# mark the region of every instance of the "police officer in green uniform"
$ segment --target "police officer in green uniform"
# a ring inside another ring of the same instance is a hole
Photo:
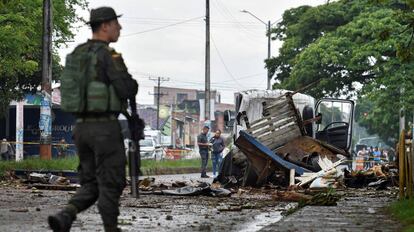
[[[119,200],[126,183],[126,175],[125,171],[126,159],[124,145],[120,125],[117,119],[120,112],[113,112],[109,112],[76,114],[76,124],[73,134],[79,157],[80,163],[78,169],[81,187],[62,210],[56,214],[48,217],[49,225],[53,231],[70,231],[72,223],[76,218],[76,214],[86,210],[96,202],[103,222],[105,232],[119,231],[117,220],[119,213]],[[75,48],[74,53],[78,51],[85,51],[96,52],[97,64],[96,70],[98,79],[108,85],[112,85],[121,102],[125,103],[129,99],[134,99],[138,90],[138,85],[128,72],[121,55],[107,45],[112,42],[116,42],[120,35],[121,26],[117,19],[122,15],[117,15],[111,7],[101,7],[91,10],[89,23],[91,27],[93,35],[91,39]]]

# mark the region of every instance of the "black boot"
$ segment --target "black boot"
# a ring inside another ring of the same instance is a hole
[[[55,232],[69,232],[73,221],[76,219],[76,215],[77,211],[75,207],[69,204],[66,208],[54,215],[50,215],[48,218],[48,222],[51,229]]]

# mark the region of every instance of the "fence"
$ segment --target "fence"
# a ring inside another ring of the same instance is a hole
[[[413,157],[412,140],[408,139],[404,130],[401,131],[398,147],[399,171],[399,199],[409,198],[413,198],[413,163],[414,159]]]

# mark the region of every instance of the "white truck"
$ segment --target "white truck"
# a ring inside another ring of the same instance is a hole
[[[234,140],[237,147],[233,147],[229,155],[224,158],[217,180],[223,184],[234,183],[257,186],[264,183],[270,176],[274,177],[280,174],[284,178],[275,178],[276,181],[286,181],[286,173],[275,174],[275,171],[281,171],[280,166],[294,166],[317,172],[320,168],[316,161],[322,155],[333,161],[338,160],[338,154],[349,157],[352,137],[352,128],[354,109],[354,102],[350,100],[332,99],[322,99],[318,101],[308,95],[281,90],[248,90],[235,94],[235,115],[225,117],[228,126],[230,120],[234,122]],[[277,158],[281,163],[273,162]]]

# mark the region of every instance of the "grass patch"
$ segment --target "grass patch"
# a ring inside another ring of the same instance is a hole
[[[404,231],[414,231],[414,200],[412,199],[406,199],[393,203],[390,207],[391,213],[405,225]]]
[[[72,156],[74,157],[60,159],[44,160],[37,158],[30,158],[23,160],[19,162],[13,161],[0,161],[0,177],[4,175],[5,171],[16,169],[31,170],[76,170],[79,162],[78,156]]]
[[[163,160],[159,161],[151,160],[141,160],[141,170],[144,175],[153,175],[174,174],[178,174],[192,172],[199,172],[201,165],[201,159],[185,159],[181,160]],[[210,159],[207,166],[207,170],[211,170],[212,164]]]
[[[47,160],[42,160],[38,158],[30,158],[19,162],[13,161],[0,161],[0,178],[3,177],[5,172],[16,169],[31,170],[71,170],[75,171],[78,166],[79,160],[77,156],[69,157],[68,158]],[[144,173],[149,172],[147,171],[167,168],[171,169],[188,168],[199,168],[201,164],[201,159],[186,159],[184,160],[163,160],[159,161],[151,160],[141,160],[141,168]],[[208,167],[211,167],[211,160],[209,160]]]

